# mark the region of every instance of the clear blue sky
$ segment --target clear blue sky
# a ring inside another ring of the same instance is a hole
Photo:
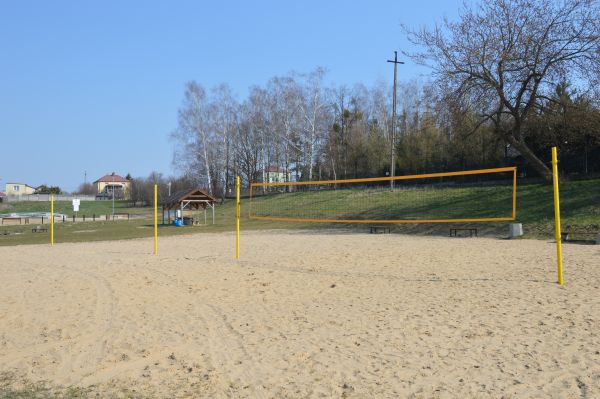
[[[181,103],[185,81],[196,80],[208,89],[222,82],[228,83],[241,100],[252,84],[262,85],[271,77],[292,71],[307,72],[320,65],[328,69],[328,83],[352,85],[359,82],[370,86],[379,79],[392,79],[392,65],[385,62],[397,50],[407,50],[409,46],[400,29],[401,22],[417,26],[456,15],[461,0],[379,1],[156,1],[23,1],[3,1],[0,10],[0,191],[6,182],[59,185],[65,190],[74,191],[83,180],[85,171],[90,182],[111,171],[124,175],[147,176],[153,169],[167,175],[176,173],[171,167],[172,149],[169,134],[177,126],[177,110]],[[399,67],[399,79],[417,78],[424,71],[409,63]]]

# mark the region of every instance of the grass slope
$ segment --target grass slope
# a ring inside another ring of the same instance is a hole
[[[313,218],[317,219],[388,220],[460,219],[469,218],[511,217],[512,212],[512,186],[501,186],[422,189],[398,189],[392,192],[387,189],[367,190],[359,188],[327,191],[316,191],[278,194],[262,197],[254,197],[252,208],[252,214],[259,216]]]

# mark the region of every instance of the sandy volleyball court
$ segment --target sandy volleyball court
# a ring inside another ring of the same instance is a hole
[[[243,233],[241,261],[234,261],[234,236],[228,233],[165,238],[160,240],[160,255],[153,258],[151,240],[10,247],[0,247],[0,372],[58,386],[81,386],[106,397],[121,392],[144,397],[344,397],[355,398],[378,397],[526,397],[587,398],[600,397],[600,246],[565,245],[565,288],[555,285],[555,246],[552,242],[531,240],[465,239],[411,236],[269,231]]]

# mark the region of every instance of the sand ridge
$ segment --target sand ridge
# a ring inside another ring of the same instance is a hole
[[[152,240],[146,240],[9,247],[0,247],[0,371],[17,372],[32,380],[45,380],[55,385],[91,387],[92,391],[107,393],[126,388],[146,396],[171,397],[600,397],[600,250],[597,246],[565,245],[565,288],[555,283],[555,245],[550,241],[452,238],[286,231],[243,232],[241,261],[234,260],[234,234],[227,233],[161,238],[158,256],[151,256]]]

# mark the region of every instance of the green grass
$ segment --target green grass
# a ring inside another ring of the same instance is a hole
[[[50,202],[34,201],[28,202],[8,202],[0,204],[0,214],[9,213],[32,212],[50,212]],[[112,201],[81,201],[78,216],[85,216],[91,218],[93,214],[100,215],[112,214]],[[131,207],[129,201],[115,201],[115,213],[128,213],[132,214],[149,213],[151,209],[142,207]],[[71,216],[73,215],[73,207],[71,201],[55,201],[55,212]]]
[[[600,229],[600,180],[589,180],[585,181],[562,182],[560,186],[560,201],[562,225],[583,228]],[[553,226],[554,218],[553,194],[551,185],[532,184],[518,187],[517,203],[518,221],[527,224],[543,226]]]
[[[485,217],[510,214],[511,204],[506,192],[493,187],[468,187],[464,188],[449,188],[441,195],[424,196],[415,192],[398,194],[384,191],[363,201],[366,194],[358,190],[340,190],[336,192],[296,193],[262,199],[263,203],[280,214],[293,216],[298,211],[306,212],[311,207],[322,217],[336,209],[342,215],[364,218],[387,218],[399,215],[438,217],[462,217],[475,198],[478,203],[472,215]],[[118,203],[117,212],[145,213],[149,218],[124,221],[72,223],[56,223],[55,242],[79,242],[153,237],[151,208],[127,208],[125,203]],[[561,207],[563,230],[572,229],[594,232],[600,231],[600,180],[565,182],[561,184]],[[535,238],[548,238],[553,236],[554,223],[552,186],[543,184],[527,184],[518,186],[517,197],[517,221],[523,223],[526,237]],[[248,200],[243,200],[241,230],[288,229],[352,229],[358,231],[368,231],[368,224],[340,224],[247,220]],[[216,225],[176,227],[159,225],[159,236],[212,232],[234,231],[235,227],[235,201],[229,200],[216,208]],[[32,233],[31,228],[36,225],[0,226],[0,246],[45,243],[49,241],[49,233]],[[415,234],[448,234],[449,224],[409,224],[392,225],[393,231]],[[469,223],[477,226],[483,234],[505,235],[507,222],[482,223]],[[82,214],[86,208],[101,214],[111,213],[111,201],[82,203]],[[40,211],[47,203],[18,203],[18,212]],[[9,231],[11,235],[1,235],[2,231]],[[253,209],[258,210],[258,203],[253,203]],[[63,207],[70,207],[70,203],[63,203]],[[4,209],[0,213],[10,212]]]
[[[68,242],[81,242],[144,238],[153,237],[152,208],[141,208],[148,216],[141,219],[87,222],[55,222],[55,243]],[[216,223],[212,226],[210,212],[207,213],[209,224],[205,225],[176,227],[168,224],[162,225],[162,215],[159,209],[159,226],[158,233],[160,237],[195,233],[233,231],[235,227],[235,201],[230,200],[221,206],[217,206],[215,213]],[[49,242],[49,232],[32,233],[32,229],[36,226],[42,226],[38,223],[23,225],[6,225],[0,226],[0,246],[5,246],[25,244],[44,244]],[[244,219],[241,224],[244,230],[257,229],[313,227],[307,224],[291,226],[287,223],[277,223],[265,221],[250,221]],[[30,212],[30,209],[22,209],[21,212]],[[42,227],[50,228],[47,222]],[[198,215],[202,219],[204,214],[200,213]],[[7,231],[10,235],[2,235]]]

